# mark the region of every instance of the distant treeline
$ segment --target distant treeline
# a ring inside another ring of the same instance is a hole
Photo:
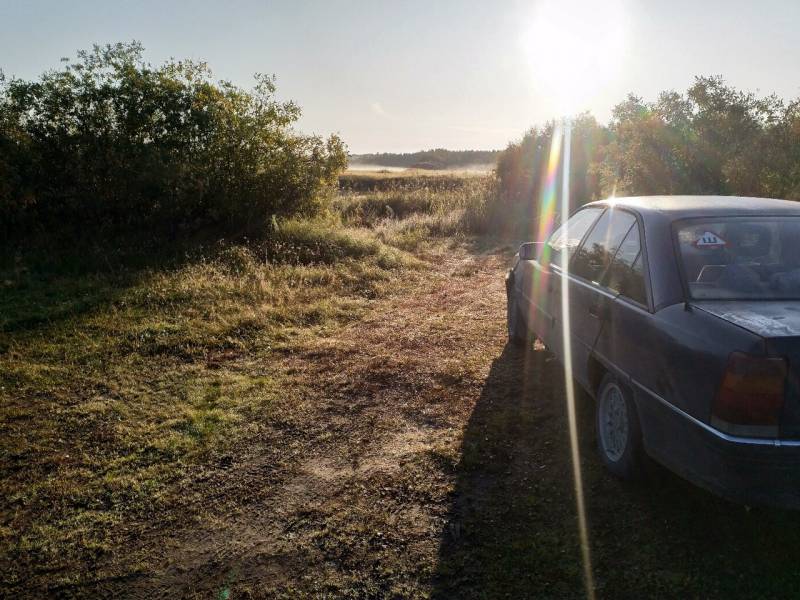
[[[97,47],[34,81],[0,78],[0,234],[4,243],[34,236],[51,238],[60,236],[71,241],[96,240],[127,232],[154,239],[174,238],[210,226],[217,232],[263,231],[275,216],[318,212],[335,186],[347,159],[345,145],[336,136],[326,139],[298,134],[291,128],[301,112],[293,102],[277,102],[273,77],[257,76],[255,88],[247,91],[224,81],[214,81],[205,63],[172,60],[156,68],[144,62],[139,43]]]
[[[383,153],[351,155],[349,159],[351,164],[359,164],[394,167],[433,169],[449,169],[466,168],[481,165],[493,165],[496,161],[500,151],[496,150],[488,151],[470,150],[456,151],[438,148],[435,149],[410,153]]]
[[[786,102],[773,95],[764,97],[734,89],[717,77],[698,77],[686,93],[664,92],[652,103],[632,95],[615,107],[609,125],[600,124],[586,113],[572,120],[570,195],[572,207],[611,195],[698,194],[758,196],[800,200],[800,99]],[[515,224],[522,224],[528,236],[535,229],[546,187],[548,163],[556,122],[529,130],[521,140],[512,142],[498,158],[497,173],[499,193],[491,208],[496,225],[519,231]],[[559,194],[561,178],[560,172],[555,180]]]

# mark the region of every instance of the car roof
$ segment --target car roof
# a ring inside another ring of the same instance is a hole
[[[587,204],[586,206],[601,205],[610,205],[631,209],[639,213],[647,220],[648,216],[671,221],[690,218],[730,216],[800,215],[800,202],[756,197],[687,195],[685,196],[650,196],[611,198]]]

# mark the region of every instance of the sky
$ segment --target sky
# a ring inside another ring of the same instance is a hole
[[[630,93],[653,100],[661,90],[685,90],[697,75],[720,75],[737,88],[789,98],[800,97],[800,0],[721,1],[679,0],[537,0],[281,1],[229,0],[225,2],[162,0],[112,1],[0,0],[0,67],[6,75],[31,79],[59,64],[59,60],[91,45],[136,40],[143,43],[148,61],[157,64],[171,57],[207,60],[217,77],[250,88],[254,72],[276,74],[279,99],[295,100],[304,110],[297,127],[305,133],[341,135],[352,153],[407,152],[437,147],[456,149],[499,149],[537,123],[587,110],[606,123],[613,107]]]

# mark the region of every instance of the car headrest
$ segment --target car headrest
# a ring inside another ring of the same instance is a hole
[[[734,251],[737,256],[741,258],[755,258],[764,256],[770,253],[772,238],[770,229],[763,225],[748,223],[742,223],[740,224],[731,224],[727,229],[727,238],[730,245],[730,249]]]

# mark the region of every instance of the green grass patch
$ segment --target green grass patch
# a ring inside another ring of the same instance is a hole
[[[178,483],[193,473],[197,465],[210,464],[292,408],[291,382],[270,366],[275,354],[302,344],[304,336],[320,334],[363,313],[371,300],[388,293],[406,271],[422,264],[408,254],[385,244],[372,231],[341,228],[333,221],[286,221],[264,242],[218,246],[203,257],[167,263],[171,266],[64,274],[18,265],[0,275],[3,293],[0,297],[0,452],[2,510],[8,517],[0,531],[0,551],[6,558],[5,585],[17,585],[45,566],[58,574],[50,583],[70,584],[92,575],[85,567],[124,544],[126,528],[133,523],[170,518],[169,498]]]

